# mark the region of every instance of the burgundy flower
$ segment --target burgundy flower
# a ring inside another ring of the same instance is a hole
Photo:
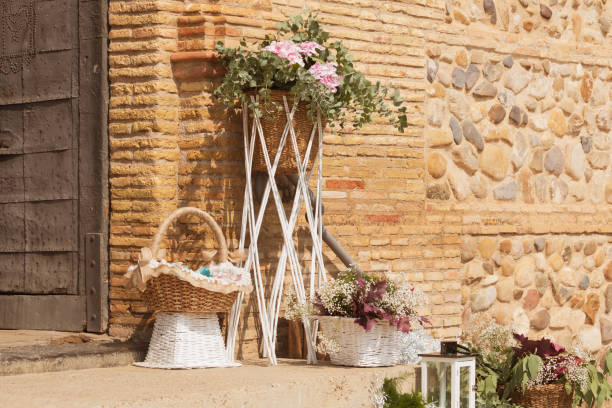
[[[552,342],[544,337],[539,340],[529,340],[526,336],[515,333],[513,335],[520,345],[519,347],[513,347],[516,357],[521,358],[525,357],[527,355],[533,354],[537,355],[543,359],[549,357],[553,357],[565,352],[565,348]]]

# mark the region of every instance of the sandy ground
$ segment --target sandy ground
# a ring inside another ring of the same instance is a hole
[[[192,370],[163,370],[139,368],[131,366],[125,367],[91,369],[0,377],[0,407],[46,407],[78,408],[111,407],[261,407],[269,408],[336,407],[371,407],[369,388],[376,375],[393,377],[413,372],[413,366],[399,366],[387,368],[357,368],[337,367],[326,365],[308,366],[299,360],[281,360],[277,367],[270,367],[265,360],[246,363],[239,368],[219,368]]]

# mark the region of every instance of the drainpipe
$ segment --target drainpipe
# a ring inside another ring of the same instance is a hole
[[[362,273],[361,269],[357,263],[348,253],[329,231],[323,225],[322,230],[322,239],[343,263],[347,267],[353,267],[357,272]],[[255,197],[260,203],[264,192],[268,178],[268,175],[260,172],[255,175],[254,188]],[[298,179],[297,175],[287,175],[286,178],[296,188],[298,184]],[[311,201],[314,202],[316,197],[312,191],[308,189],[309,196]],[[322,215],[324,212],[324,207],[322,204]]]

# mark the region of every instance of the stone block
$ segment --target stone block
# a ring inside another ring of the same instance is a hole
[[[517,264],[515,270],[515,282],[518,287],[524,288],[529,286],[533,283],[535,275],[535,268],[536,270],[535,260],[531,257],[523,257]]]
[[[497,299],[501,302],[510,302],[513,300],[514,280],[511,278],[506,278],[499,281],[496,286],[497,290]]]
[[[433,152],[428,156],[427,163],[427,168],[430,175],[435,178],[439,178],[443,176],[446,172],[447,164],[446,160],[443,155],[437,152]]]
[[[548,327],[550,320],[550,314],[546,309],[542,309],[533,315],[530,321],[530,326],[536,330],[542,330]]]
[[[595,323],[597,315],[599,311],[600,305],[601,303],[599,295],[594,293],[589,293],[586,298],[585,304],[583,305],[583,310],[587,318],[587,323],[592,325]]]
[[[487,144],[481,154],[479,162],[481,170],[487,175],[496,180],[502,180],[507,174],[510,161],[508,153],[503,149],[497,145]]]
[[[463,144],[453,149],[452,154],[453,161],[456,165],[464,170],[469,174],[474,174],[477,170],[479,165],[478,161],[478,157],[472,146],[468,144]]]
[[[470,261],[475,257],[477,249],[477,243],[475,239],[471,238],[466,238],[461,247],[461,259],[462,263],[466,263]]]
[[[587,351],[592,352],[596,352],[600,350],[602,346],[602,337],[601,333],[600,328],[595,327],[591,326],[586,326],[578,331],[578,338],[580,342]]]
[[[537,306],[540,301],[541,297],[539,293],[536,289],[529,289],[526,294],[523,300],[523,305],[525,309],[530,310],[534,309]]]
[[[609,319],[601,316],[600,321],[600,326],[602,341],[605,344],[609,343],[612,339],[612,320]]]
[[[497,297],[497,291],[495,286],[491,286],[482,289],[471,297],[471,309],[475,312],[479,312],[487,310],[494,302]]]
[[[549,327],[552,329],[563,329],[568,327],[568,323],[570,319],[572,310],[566,307],[552,307],[550,310],[550,318]]]
[[[490,259],[493,254],[497,248],[497,243],[495,239],[488,237],[483,237],[478,242],[478,249],[483,259]]]
[[[530,80],[530,73],[520,66],[520,64],[514,64],[510,70],[505,73],[504,80],[504,86],[512,91],[516,94],[520,93],[528,84]]]

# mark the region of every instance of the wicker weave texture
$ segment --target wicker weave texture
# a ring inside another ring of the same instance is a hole
[[[334,365],[365,367],[393,366],[399,362],[401,349],[400,344],[400,333],[394,326],[390,326],[387,322],[379,322],[367,333],[362,326],[355,323],[353,318],[321,316],[319,318],[322,333],[326,338],[333,339],[339,346],[337,351],[330,353],[330,360]]]
[[[143,294],[145,302],[150,310],[169,312],[229,312],[238,294],[238,291],[227,294],[215,292],[202,288],[196,287],[174,276],[163,274],[146,282],[147,288]],[[164,221],[154,236],[152,250],[154,256],[158,253],[162,238],[166,233],[171,224],[182,216],[187,215],[195,215],[204,220],[212,229],[219,244],[219,255],[221,263],[227,261],[228,255],[227,243],[219,226],[209,214],[197,208],[185,207],[175,211]]]
[[[151,340],[145,361],[134,365],[151,368],[179,369],[190,368],[218,367],[239,366],[240,364],[228,361],[216,314],[212,313],[158,313]]]
[[[239,292],[234,292],[227,294],[210,291],[206,289],[196,287],[172,275],[163,274],[158,277],[152,279],[147,282],[147,289],[143,294],[144,299],[149,309],[153,310],[169,312],[226,312],[230,310]]]
[[[572,395],[568,395],[565,390],[564,384],[548,384],[546,385],[531,386],[526,388],[525,395],[518,392],[513,393],[512,397],[512,401],[516,404],[520,405],[525,408],[572,408]]]
[[[270,160],[272,164],[277,153],[281,138],[287,123],[287,118],[284,109],[283,96],[286,97],[289,109],[293,108],[294,98],[288,91],[272,90],[270,94],[270,99],[279,109],[272,112],[266,112],[260,120]],[[308,115],[308,104],[300,101],[293,117],[293,123],[300,157],[304,157],[314,124]],[[276,174],[294,174],[298,172],[294,150],[290,138],[288,137],[283,149],[277,169]],[[253,171],[266,172],[266,165],[260,139],[256,137],[253,161]],[[317,152],[318,142],[315,138],[311,150],[307,168],[311,169]],[[245,94],[255,96],[256,92],[252,91]],[[252,126],[252,120],[249,119],[249,130]]]

